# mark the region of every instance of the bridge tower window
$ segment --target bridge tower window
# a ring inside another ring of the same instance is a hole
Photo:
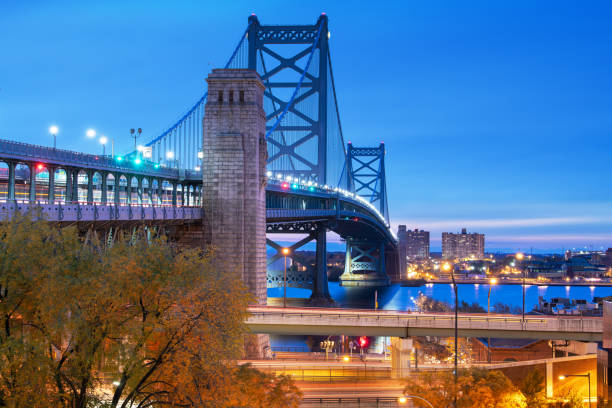
[[[240,90],[239,93],[239,101],[240,103],[244,103],[245,101],[245,94],[244,90]]]
[[[29,198],[30,172],[30,168],[27,164],[20,163],[15,166],[15,199],[19,201],[27,201]]]
[[[119,200],[120,204],[124,205],[128,203],[129,202],[128,197],[128,181],[126,176],[125,175],[121,175],[119,181],[119,190],[115,193],[120,195],[119,196]]]
[[[38,202],[48,202],[49,186],[49,172],[46,166],[41,166],[34,167],[35,175],[35,185],[36,183],[35,200]]]
[[[88,189],[89,177],[87,173],[83,170],[78,172],[77,179],[77,201],[83,203],[87,202]]]
[[[9,187],[8,173],[9,171],[8,164],[4,162],[0,162],[0,200],[5,202],[8,198],[8,185]]]
[[[231,90],[229,92],[229,103],[232,104],[234,103],[234,92],[235,91]]]
[[[92,179],[93,189],[93,201],[96,203],[101,203],[102,201],[102,177],[100,173],[96,171],[93,175]]]
[[[218,103],[223,103],[223,91],[219,91],[218,94]]]
[[[110,173],[107,175],[106,190],[107,188],[106,195],[106,203],[109,205],[114,203],[115,201],[115,193],[116,195],[115,186],[115,179],[114,174]]]
[[[67,188],[67,174],[65,170],[61,168],[56,168],[54,175],[54,202],[64,203],[66,202]]]

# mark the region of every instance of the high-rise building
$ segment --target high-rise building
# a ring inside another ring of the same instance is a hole
[[[429,257],[430,241],[430,236],[428,231],[416,229],[412,230],[407,230],[405,225],[399,225],[398,230],[398,236],[400,251],[400,257],[414,259],[421,259]]]
[[[442,232],[442,255],[444,259],[463,258],[471,258],[480,259],[484,258],[484,234],[474,233],[468,234],[464,227],[460,233],[454,233]]]

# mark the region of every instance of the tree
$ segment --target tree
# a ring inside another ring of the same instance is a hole
[[[191,407],[230,407],[236,395],[243,395],[246,406],[257,406],[264,400],[267,407],[288,406],[286,398],[298,401],[301,397],[289,378],[266,376],[249,367],[237,368],[235,362],[243,350],[244,322],[251,297],[236,273],[212,266],[212,253],[172,246],[161,237],[151,237],[143,231],[119,237],[111,246],[100,242],[92,232],[83,238],[72,228],[59,229],[46,221],[35,221],[29,216],[15,216],[12,221],[0,224],[0,317],[2,324],[0,335],[0,407],[57,407],[84,408],[92,406],[122,408],[170,406]]]
[[[461,371],[457,383],[457,408],[481,407],[502,408],[526,408],[527,404],[523,395],[501,371],[491,371],[483,369],[471,369]],[[422,396],[434,406],[444,408],[453,406],[455,385],[453,373],[447,372],[429,372],[417,375],[415,379],[411,379],[404,390],[406,394]]]
[[[527,374],[522,383],[520,388],[523,394],[525,395],[528,406],[535,408],[546,407],[545,386],[545,377],[539,370],[533,369]]]

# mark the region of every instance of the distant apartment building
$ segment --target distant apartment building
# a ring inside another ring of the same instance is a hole
[[[399,225],[397,234],[399,243],[400,268],[402,276],[406,273],[407,263],[407,259],[424,259],[429,257],[430,245],[430,238],[429,233],[430,232],[416,229],[412,230],[407,230],[406,225]]]
[[[484,258],[484,234],[474,233],[468,234],[464,227],[460,233],[454,233],[442,232],[442,255],[444,259],[465,258],[471,258],[480,259]]]
[[[411,230],[407,230],[405,225],[400,225],[398,229],[398,238],[400,247],[405,251],[405,257],[413,259],[423,259],[429,257],[430,243],[430,233],[427,231],[417,229]]]

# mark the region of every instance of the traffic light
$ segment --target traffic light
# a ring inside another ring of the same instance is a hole
[[[359,344],[362,349],[367,348],[367,347],[369,344],[369,340],[367,336],[361,336],[359,339]]]

